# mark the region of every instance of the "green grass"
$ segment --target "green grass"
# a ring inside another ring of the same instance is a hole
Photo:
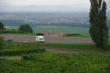
[[[75,54],[77,53],[69,54],[62,54],[46,53],[40,53],[36,54],[32,54],[24,55],[23,58],[25,59],[21,60],[1,60],[0,63],[0,73],[110,73],[110,56],[103,55],[89,54]]]
[[[45,45],[57,47],[68,48],[78,49],[85,50],[89,50],[92,51],[90,50],[97,51],[105,51],[102,49],[98,48],[91,44],[69,44],[57,43],[43,43],[37,42],[33,42],[34,45],[35,43],[39,45]]]

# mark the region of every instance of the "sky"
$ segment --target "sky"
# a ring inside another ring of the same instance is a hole
[[[44,11],[42,12],[47,11],[65,11],[69,12],[74,11],[72,12],[83,11],[89,11],[90,7],[90,1],[88,0],[0,0],[0,11],[13,11],[11,12],[16,11],[16,12],[21,11]],[[110,7],[109,9],[110,5],[110,0],[107,0],[108,10],[110,10]]]

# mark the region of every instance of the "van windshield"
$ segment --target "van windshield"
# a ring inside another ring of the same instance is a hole
[[[43,40],[43,38],[38,39],[41,40]]]

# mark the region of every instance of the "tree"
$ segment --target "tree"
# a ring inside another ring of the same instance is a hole
[[[91,22],[90,30],[90,34],[92,38],[92,39],[97,47],[99,47],[105,49],[107,47],[108,39],[108,28],[107,24],[106,20],[107,22],[106,11],[106,6],[107,8],[106,3],[104,0],[90,0],[91,4],[90,17],[90,24]]]
[[[4,30],[2,29],[4,29],[4,25],[1,21],[0,24],[0,29]]]
[[[24,24],[20,26],[18,30],[18,31],[23,32],[33,33],[32,27],[28,24]]]
[[[2,45],[3,39],[4,38],[0,37],[0,49],[2,49]],[[1,33],[1,28],[0,30],[0,35]]]
[[[2,43],[3,41],[2,37],[0,37],[0,49],[2,49],[3,45]]]

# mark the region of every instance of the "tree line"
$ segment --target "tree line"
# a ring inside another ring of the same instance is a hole
[[[21,25],[20,25],[17,31],[18,31],[22,33],[33,33],[33,31],[32,27],[28,24],[23,24]],[[3,30],[7,30],[9,29],[5,28],[3,23],[1,21],[0,23],[0,29]]]

